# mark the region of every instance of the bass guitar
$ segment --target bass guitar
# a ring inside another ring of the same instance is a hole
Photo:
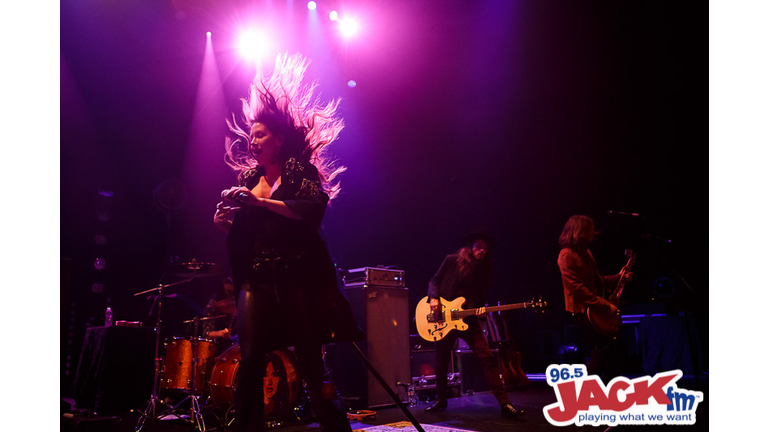
[[[440,298],[440,306],[437,312],[433,313],[429,303],[429,296],[422,299],[417,305],[415,313],[415,318],[417,330],[420,336],[427,341],[437,341],[443,338],[452,330],[466,331],[469,325],[464,322],[464,318],[478,314],[526,308],[536,308],[540,309],[546,307],[546,302],[542,300],[472,309],[461,309],[466,299],[458,296],[455,300],[450,301]]]
[[[620,302],[620,298],[627,281],[624,275],[631,271],[636,259],[635,253],[631,250],[625,250],[625,256],[629,258],[627,263],[620,273],[620,279],[615,289],[605,300],[617,308],[612,311],[604,305],[599,305],[589,306],[586,311],[586,316],[590,324],[597,332],[606,336],[613,337],[619,333],[622,322],[619,308]]]

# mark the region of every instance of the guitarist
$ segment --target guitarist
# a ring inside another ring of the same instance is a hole
[[[592,352],[587,366],[588,374],[603,375],[604,383],[619,375],[626,358],[626,353],[622,343],[619,339],[601,334],[595,330],[586,317],[587,308],[592,308],[593,311],[608,314],[617,314],[617,307],[605,299],[617,285],[622,276],[628,281],[632,281],[633,273],[622,270],[622,273],[608,276],[603,276],[599,273],[596,262],[589,248],[596,234],[593,218],[581,215],[575,215],[570,217],[564,226],[559,238],[561,248],[558,259],[564,289],[565,309],[570,313],[592,347]]]
[[[440,310],[440,297],[450,301],[460,296],[466,299],[465,308],[479,308],[484,306],[492,281],[492,263],[489,253],[496,243],[494,239],[483,231],[474,231],[463,238],[463,247],[455,254],[448,255],[429,283],[428,295],[432,312],[437,314]],[[516,409],[511,405],[509,397],[501,380],[497,360],[490,350],[477,318],[486,316],[486,313],[465,318],[465,322],[469,327],[466,331],[449,333],[443,338],[437,341],[435,361],[437,400],[424,410],[428,412],[438,412],[447,409],[448,386],[447,375],[453,346],[459,337],[466,341],[483,365],[485,374],[493,392],[501,406],[501,415],[507,418],[516,418],[524,414],[524,411]]]

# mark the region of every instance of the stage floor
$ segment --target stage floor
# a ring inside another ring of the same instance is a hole
[[[510,390],[510,396],[515,407],[526,411],[525,416],[518,420],[508,420],[501,417],[498,404],[490,392],[482,392],[449,399],[448,409],[440,413],[428,413],[424,411],[428,401],[408,409],[426,432],[472,431],[479,432],[490,432],[512,430],[521,432],[536,431],[571,431],[608,430],[609,426],[581,426],[557,427],[548,423],[543,414],[543,407],[557,401],[554,390],[543,381],[533,381],[526,390]],[[100,417],[87,413],[78,413],[74,413],[62,418],[61,432],[88,431],[134,432],[140,414],[134,412],[118,416]],[[361,432],[416,431],[401,410],[394,406],[376,408],[376,418],[359,422],[351,421],[352,428]],[[708,379],[704,376],[695,381],[690,377],[684,377],[677,383],[679,388],[704,392],[704,401],[698,405],[695,425],[682,427],[687,431],[709,431]],[[194,431],[194,427],[186,420],[165,420],[149,419],[142,432]],[[270,429],[276,432],[320,431],[319,424],[310,422],[300,422],[295,420]],[[680,430],[681,426],[627,426],[615,426],[611,431],[632,430]],[[222,431],[215,418],[205,416],[206,430]]]

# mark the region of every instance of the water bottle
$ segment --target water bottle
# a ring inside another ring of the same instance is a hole
[[[112,326],[112,312],[111,307],[107,307],[106,309],[105,316],[105,322],[104,326],[107,327]]]

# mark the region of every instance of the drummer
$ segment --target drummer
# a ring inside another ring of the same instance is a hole
[[[233,332],[237,309],[235,303],[233,281],[231,277],[226,277],[222,281],[214,296],[207,303],[204,310],[204,314],[207,319],[202,321],[202,334],[204,338],[213,340],[217,342],[217,350],[219,353],[235,342],[236,336]]]

